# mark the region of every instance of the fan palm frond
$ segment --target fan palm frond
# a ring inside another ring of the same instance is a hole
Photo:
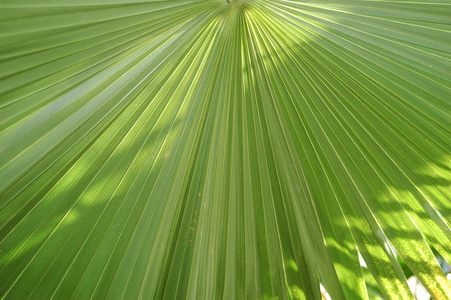
[[[0,10],[0,297],[7,299],[163,298],[168,299],[249,299],[270,298],[321,299],[320,282],[334,299],[364,299],[368,297],[359,254],[387,299],[413,299],[399,257],[437,300],[451,298],[451,287],[434,256],[434,250],[451,263],[451,186],[450,137],[451,6],[448,0],[376,1],[350,0],[302,1],[233,0],[163,1],[117,0],[2,0]]]

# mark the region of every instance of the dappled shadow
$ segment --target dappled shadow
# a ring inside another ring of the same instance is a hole
[[[437,226],[438,218],[431,203],[447,218],[450,207],[441,205],[448,203],[445,194],[432,194],[426,191],[428,187],[436,188],[442,186],[448,191],[450,180],[440,176],[431,176],[417,171],[434,164],[441,165],[444,157],[433,138],[435,135],[426,136],[422,130],[436,130],[446,134],[441,127],[432,127],[424,122],[425,128],[414,127],[406,117],[409,113],[413,119],[421,115],[409,106],[417,101],[416,96],[408,93],[393,94],[397,84],[409,85],[400,78],[371,64],[366,66],[357,62],[362,53],[345,52],[348,41],[340,43],[340,37],[333,38],[327,27],[319,28],[314,24],[305,24],[296,37],[277,36],[277,31],[253,29],[268,36],[272,48],[282,41],[281,48],[270,56],[264,42],[252,44],[258,56],[251,75],[256,95],[255,101],[265,102],[259,114],[260,118],[273,119],[269,126],[268,139],[273,142],[266,145],[265,151],[272,152],[280,167],[276,166],[279,175],[290,171],[280,158],[292,150],[274,149],[279,135],[291,140],[304,162],[297,166],[306,176],[314,196],[311,200],[317,208],[318,219],[325,234],[348,231],[349,224],[340,229],[337,220],[343,219],[343,224],[347,224],[339,212],[335,214],[325,207],[330,206],[339,211],[348,206],[345,213],[363,217],[357,223],[365,224],[371,219],[372,230],[364,233],[356,225],[350,228],[353,235],[372,235],[382,227],[390,239],[397,240],[396,246],[400,251],[404,242],[410,245],[401,252],[419,272],[429,273],[421,269],[426,262],[415,257],[418,245],[427,250],[417,225],[431,244],[446,246],[448,239],[437,239],[439,233],[449,237],[445,219]],[[335,259],[343,257],[349,261],[357,261],[356,251],[353,256],[342,249],[354,249],[354,239],[349,234],[347,240],[337,235],[333,240],[341,244],[340,248],[327,244]],[[405,110],[394,113],[389,110],[394,104]],[[422,157],[423,152],[436,153],[435,157]],[[285,82],[282,86],[277,80],[287,73]],[[389,262],[373,257],[376,265]],[[275,205],[280,205],[280,196],[275,196]],[[380,95],[368,93],[369,88],[377,91]],[[309,201],[307,196],[300,196],[299,201]],[[438,271],[431,263],[426,269]],[[270,26],[258,18],[261,26]],[[406,131],[414,134],[405,139]],[[296,39],[304,41],[310,39],[307,43],[298,43]],[[373,50],[368,48],[369,60]],[[392,82],[383,80],[388,75]],[[290,179],[278,178],[279,182]],[[250,70],[244,69],[244,74],[248,74]],[[281,92],[282,87],[289,91]],[[412,216],[415,223],[409,222]],[[419,146],[414,143],[421,140]],[[315,29],[325,34],[318,34]],[[270,83],[268,87],[262,85]],[[429,259],[434,257],[428,254]]]

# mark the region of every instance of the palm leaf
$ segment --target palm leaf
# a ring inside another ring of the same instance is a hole
[[[451,289],[431,249],[451,262],[451,192],[450,133],[451,7],[448,0],[381,1],[345,0],[310,1],[264,0],[227,1],[51,0],[3,0],[0,4],[0,295],[4,299],[166,298],[170,299],[271,298],[320,299],[320,282],[334,299],[368,298],[359,252],[384,296],[389,299],[412,299],[398,255],[436,299],[451,299]]]

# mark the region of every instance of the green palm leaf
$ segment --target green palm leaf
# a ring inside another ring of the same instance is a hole
[[[449,1],[399,1],[330,0],[324,1],[252,0],[148,1],[132,0],[1,0],[0,13],[0,297],[7,299],[163,298],[172,299],[241,299],[274,298],[319,299],[321,282],[334,300],[368,298],[359,252],[384,296],[389,299],[411,299],[412,295],[397,257],[401,258],[435,299],[451,299],[451,288],[431,249],[451,263],[451,188],[450,137],[451,5]]]

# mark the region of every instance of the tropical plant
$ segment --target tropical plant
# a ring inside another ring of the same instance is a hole
[[[451,263],[451,188],[450,138],[451,8],[450,0],[245,0],[241,1],[223,0],[0,0],[0,297],[7,299],[153,299],[249,299],[272,298],[319,299],[321,283],[333,299],[367,299],[366,273],[373,279],[386,299],[412,299],[402,265],[415,274],[435,299],[451,299],[451,288],[432,251]],[[368,267],[362,271],[359,255]]]

